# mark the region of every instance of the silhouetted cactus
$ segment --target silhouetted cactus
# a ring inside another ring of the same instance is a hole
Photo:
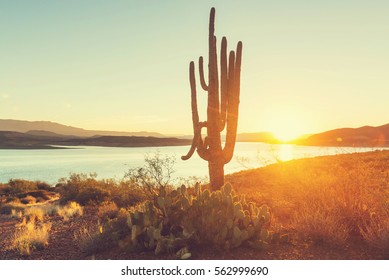
[[[224,165],[232,159],[236,140],[240,87],[240,79],[242,48],[242,42],[238,42],[236,52],[231,51],[227,62],[227,40],[224,36],[221,41],[220,64],[220,79],[219,81],[216,41],[216,37],[214,33],[215,7],[210,10],[209,35],[209,52],[208,75],[208,85],[204,79],[203,61],[203,57],[199,57],[199,73],[201,86],[208,94],[207,121],[200,123],[198,113],[197,104],[195,72],[195,65],[193,61],[190,64],[189,70],[190,74],[191,98],[192,117],[194,134],[192,145],[188,154],[182,157],[183,161],[189,159],[193,154],[195,150],[202,159],[208,161],[209,169],[210,184],[212,190],[219,190],[224,184]],[[221,133],[226,127],[226,140],[224,148],[222,146]],[[201,133],[203,127],[207,127],[207,134],[203,141]]]

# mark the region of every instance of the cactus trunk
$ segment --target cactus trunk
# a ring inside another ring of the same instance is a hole
[[[214,33],[215,9],[212,8],[210,14],[208,45],[209,45],[208,80],[208,86],[205,80],[203,66],[203,57],[199,57],[199,73],[201,86],[208,94],[207,122],[200,122],[199,119],[197,105],[197,98],[194,61],[190,62],[190,75],[192,116],[194,135],[191,148],[187,155],[182,157],[183,161],[189,159],[193,154],[195,150],[201,158],[208,161],[210,184],[212,190],[218,190],[224,185],[224,165],[232,159],[236,138],[240,89],[240,76],[242,47],[242,43],[238,42],[236,53],[231,51],[227,62],[227,40],[224,36],[221,43],[220,64],[220,84],[219,77],[217,53],[217,41]],[[221,132],[226,128],[226,145],[222,148],[221,137]],[[203,127],[207,127],[207,135],[202,139],[201,131]]]
[[[222,160],[216,159],[218,160],[211,160],[208,162],[210,185],[212,191],[217,190],[219,190],[224,184],[224,163]]]

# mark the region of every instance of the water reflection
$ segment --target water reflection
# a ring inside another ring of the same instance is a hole
[[[294,159],[294,146],[296,145],[286,144],[281,144],[276,146],[278,146],[278,149],[277,160],[282,161],[286,161]]]
[[[158,151],[163,155],[173,156],[177,159],[174,168],[176,172],[172,175],[176,178],[194,176],[202,178],[208,175],[208,163],[196,155],[187,161],[179,160],[180,156],[187,153],[188,146],[173,146],[171,147],[163,147],[121,148],[99,147],[79,147],[75,149],[41,150],[0,150],[0,183],[6,182],[12,178],[21,178],[31,180],[42,180],[51,183],[57,182],[59,178],[67,177],[71,173],[97,173],[99,179],[106,178],[112,178],[121,179],[129,168],[144,166],[144,155]],[[286,161],[294,159],[318,156],[371,151],[379,148],[316,147],[312,146],[302,146],[286,144],[280,145],[253,142],[249,143],[237,142],[235,148],[233,160],[225,166],[225,174],[231,173],[250,168],[256,168],[282,161]]]

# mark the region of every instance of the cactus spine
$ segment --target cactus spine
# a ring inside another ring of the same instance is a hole
[[[219,190],[224,184],[224,165],[228,163],[232,158],[236,140],[240,86],[240,79],[242,48],[242,42],[238,41],[236,52],[231,51],[227,62],[227,40],[224,36],[221,41],[220,64],[220,84],[219,80],[216,41],[216,37],[214,33],[215,7],[210,10],[209,35],[209,51],[208,74],[208,85],[204,79],[203,61],[203,57],[199,57],[199,73],[201,86],[208,94],[207,121],[200,123],[198,114],[195,72],[195,62],[190,62],[189,72],[191,92],[191,104],[194,135],[191,147],[187,155],[182,157],[183,161],[189,159],[196,150],[200,157],[208,162],[211,190]],[[221,137],[221,133],[226,127],[226,137],[225,146],[222,148]],[[203,141],[201,133],[203,127],[207,127],[207,135]],[[220,89],[220,99],[219,96],[219,87]]]

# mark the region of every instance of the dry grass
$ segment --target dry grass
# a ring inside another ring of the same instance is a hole
[[[29,220],[43,221],[45,214],[44,210],[40,207],[36,206],[31,207],[25,208],[24,212],[24,216]]]
[[[57,214],[63,218],[65,220],[63,221],[67,221],[71,218],[77,216],[82,216],[83,214],[83,208],[76,202],[71,202],[66,205],[57,209]]]
[[[96,225],[88,227],[82,227],[74,234],[74,238],[77,242],[82,251],[87,254],[90,255],[106,250],[108,248],[107,246],[108,242],[105,242],[103,232],[102,226],[100,224],[96,224]]]
[[[327,211],[323,211],[320,209],[314,209],[310,206],[305,206],[307,207],[302,208],[298,215],[296,214],[293,224],[298,233],[303,237],[311,240],[317,244],[322,244],[324,243],[336,246],[336,245],[340,245],[346,241],[349,236],[348,226],[340,222],[336,215],[331,214]]]
[[[119,209],[117,206],[114,202],[104,202],[99,206],[98,211],[98,217],[102,220],[112,219],[116,217],[119,211]]]
[[[57,215],[59,210],[62,207],[57,204],[47,204],[43,206],[41,206],[41,207],[43,211],[44,211],[46,215],[51,216]]]
[[[13,209],[11,209],[11,216],[21,219],[21,222],[15,226],[15,233],[12,242],[12,248],[24,256],[30,255],[33,250],[43,250],[48,244],[49,236],[49,232],[51,228],[51,223],[42,223],[47,215],[51,216],[58,215],[62,217],[67,222],[71,217],[83,215],[83,209],[77,202],[71,202],[62,207],[58,205],[44,205],[25,207],[24,211]]]
[[[11,202],[3,205],[0,205],[0,214],[5,215],[11,215],[12,213],[12,211],[21,211],[23,210],[25,206],[19,202]]]
[[[23,212],[20,210],[15,209],[11,209],[11,214],[9,215],[13,218],[16,218],[21,219],[23,215]]]
[[[361,153],[296,160],[272,165],[263,168],[237,173],[227,178],[238,192],[247,194],[247,198],[256,200],[258,204],[267,203],[273,211],[273,220],[295,230],[298,236],[320,243],[334,244],[357,238],[362,239],[369,243],[383,248],[388,241],[389,189],[389,151]]]
[[[361,232],[364,238],[371,246],[376,248],[386,250],[384,251],[389,252],[389,215],[385,216],[387,217],[383,217],[379,218],[375,217],[372,218],[372,222],[368,225],[361,229]]]
[[[48,244],[49,236],[49,232],[51,228],[51,224],[47,223],[38,225],[33,219],[28,222],[24,219],[20,227],[16,232],[13,239],[12,243],[12,247],[22,255],[30,255],[32,250],[41,250],[45,248]]]

